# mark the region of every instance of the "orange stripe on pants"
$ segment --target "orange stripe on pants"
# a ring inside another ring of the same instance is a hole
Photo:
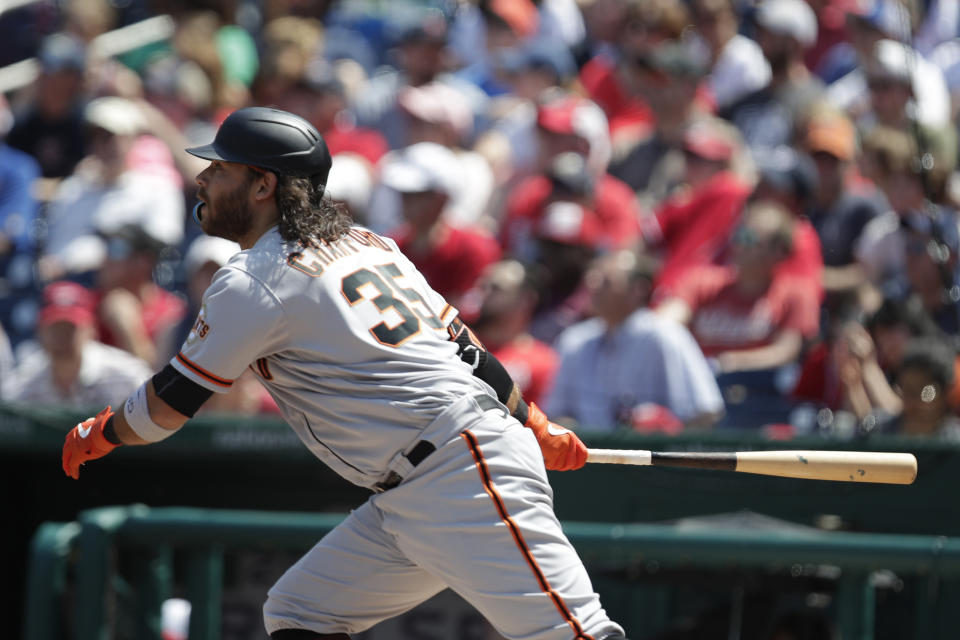
[[[493,502],[501,518],[510,531],[518,548],[523,556],[538,582],[542,591],[548,595],[561,615],[575,633],[574,640],[594,640],[591,636],[584,633],[582,627],[561,598],[551,587],[544,574],[526,543],[518,526],[510,516],[501,497],[495,487],[485,460],[474,435],[468,431],[463,431],[461,435],[467,443],[473,456],[485,490]]]

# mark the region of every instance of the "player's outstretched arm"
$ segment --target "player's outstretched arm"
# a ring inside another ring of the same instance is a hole
[[[85,462],[105,456],[120,445],[143,445],[164,440],[181,428],[211,393],[188,380],[168,366],[141,386],[124,402],[122,411],[114,413],[109,406],[95,416],[77,425],[67,434],[63,448],[62,463],[64,472],[75,479],[79,479],[79,468]],[[161,396],[156,393],[157,385],[161,390]]]
[[[501,363],[487,351],[471,331],[459,319],[455,319],[449,328],[452,340],[458,343],[460,357],[473,367],[474,375],[483,380],[493,388],[499,399],[519,422],[534,432],[541,449],[547,469],[563,471],[579,469],[586,463],[587,447],[573,432],[549,421],[544,413],[534,403],[526,404],[520,390]]]

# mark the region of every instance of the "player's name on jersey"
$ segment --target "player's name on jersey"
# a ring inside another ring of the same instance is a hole
[[[391,246],[378,236],[368,230],[353,228],[341,239],[333,243],[324,242],[316,246],[304,248],[301,252],[292,254],[288,259],[289,265],[310,276],[315,277],[322,275],[324,269],[338,259],[361,252],[361,247],[372,247],[387,251],[392,251]]]

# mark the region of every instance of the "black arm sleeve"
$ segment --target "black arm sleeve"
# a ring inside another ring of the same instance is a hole
[[[155,394],[172,408],[180,413],[192,418],[196,412],[213,393],[213,392],[192,381],[168,364],[152,378]]]
[[[513,390],[514,382],[502,364],[490,353],[486,349],[462,321],[456,318],[449,328],[452,340],[458,344],[458,354],[462,360],[472,366],[474,375],[490,385],[495,391],[500,402],[506,404]]]

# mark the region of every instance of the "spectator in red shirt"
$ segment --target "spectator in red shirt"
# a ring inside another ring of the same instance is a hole
[[[712,262],[721,252],[739,219],[744,204],[750,192],[750,171],[745,169],[742,141],[734,127],[715,118],[704,118],[696,121],[685,130],[682,144],[685,168],[683,184],[650,215],[641,221],[643,243],[647,249],[660,257],[662,264],[656,279],[656,295],[661,298],[689,267]]]
[[[819,327],[819,300],[810,286],[798,286],[796,278],[778,268],[790,255],[796,224],[792,215],[782,207],[767,201],[750,204],[733,238],[733,264],[725,266],[703,266],[690,269],[674,291],[675,297],[665,300],[657,310],[688,325],[706,355],[715,359],[715,370],[721,373],[749,370],[768,370],[796,362],[805,340],[815,336]]]
[[[682,178],[684,165],[681,151],[685,131],[697,116],[704,113],[704,108],[695,99],[699,85],[709,69],[709,61],[703,52],[682,41],[669,41],[649,52],[637,54],[624,66],[624,75],[630,79],[630,92],[643,96],[655,114],[655,127],[647,135],[628,140],[618,140],[609,172],[632,187],[646,206],[653,207],[665,198]]]
[[[525,399],[541,404],[552,383],[558,364],[557,354],[552,347],[530,335],[529,326],[540,297],[539,284],[533,271],[518,261],[507,259],[493,264],[488,267],[472,292],[466,296],[460,308],[461,314],[474,330],[487,349],[502,363],[521,390]]]
[[[779,271],[796,277],[815,292],[818,301],[822,301],[824,296],[823,281],[823,260],[820,240],[815,228],[808,218],[807,213],[812,207],[818,186],[816,168],[809,156],[790,147],[781,146],[759,155],[757,160],[760,180],[750,199],[754,201],[770,200],[779,204],[794,216],[794,227],[791,252],[787,258],[776,267]]]
[[[460,298],[473,286],[485,267],[500,258],[500,249],[495,239],[486,232],[476,228],[454,227],[445,219],[444,211],[458,187],[454,182],[458,174],[449,170],[457,161],[455,154],[443,146],[428,142],[421,142],[396,153],[382,169],[381,180],[385,186],[401,194],[404,224],[390,234],[396,241],[402,252],[412,261],[434,289],[456,307]]]
[[[160,286],[152,279],[163,245],[137,225],[128,225],[106,237],[106,257],[97,274],[99,332],[103,343],[122,348],[154,366],[163,366],[167,354],[157,348],[169,342],[169,333],[175,331],[186,312],[186,304],[184,300]]]
[[[540,158],[538,173],[520,182],[508,195],[505,215],[501,228],[501,242],[505,251],[524,262],[531,262],[535,249],[534,231],[547,203],[555,195],[555,183],[549,175],[550,169],[559,156],[572,153],[582,157],[582,175],[591,186],[580,193],[586,204],[595,214],[599,227],[598,246],[613,248],[630,247],[639,236],[638,211],[631,188],[605,172],[610,158],[610,140],[605,117],[599,107],[590,100],[562,93],[547,97],[538,109],[537,123]]]
[[[609,3],[595,3],[585,11],[588,27],[604,18],[604,36],[610,41],[583,66],[579,78],[589,97],[603,109],[610,123],[611,135],[619,146],[621,141],[634,141],[648,135],[656,119],[644,96],[632,91],[622,72],[624,67],[632,64],[634,56],[652,51],[664,42],[679,39],[692,22],[684,3],[679,0],[652,0],[643,2],[612,3],[618,5],[610,8]]]

